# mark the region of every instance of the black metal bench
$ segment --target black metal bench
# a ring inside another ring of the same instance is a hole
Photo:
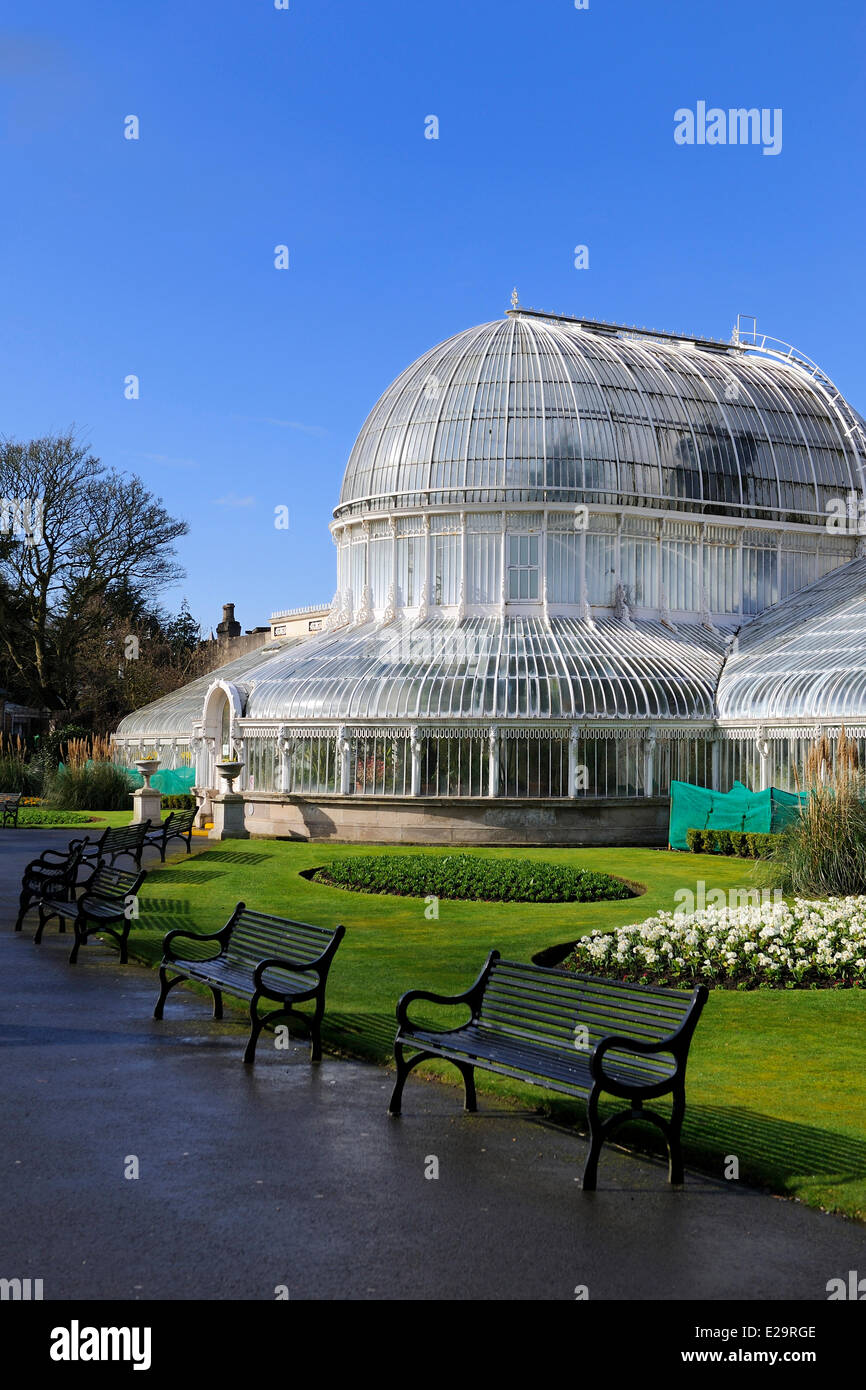
[[[197,812],[195,808],[190,810],[174,811],[158,826],[150,831],[146,838],[146,843],[159,849],[161,861],[165,862],[167,846],[170,840],[177,838],[185,841],[187,854],[191,853],[191,838],[193,826]]]
[[[254,1063],[257,1039],[265,1022],[292,1015],[306,1023],[311,1033],[311,1061],[321,1060],[320,1026],[325,1006],[325,988],[331,961],[345,933],[345,927],[323,928],[255,911],[239,902],[227,924],[220,931],[206,935],[176,928],[164,938],[164,958],[159,970],[161,989],[153,1017],[161,1020],[165,1001],[171,988],[185,978],[208,985],[214,998],[214,1018],[222,1018],[222,992],[249,1000],[251,1030],[243,1062]],[[262,1018],[257,1011],[261,998],[283,1006]],[[313,999],[315,1006],[312,1014],[294,1013],[295,1004]],[[184,955],[177,954],[174,943],[182,940],[191,944]],[[167,971],[176,972],[170,980]]]
[[[669,1181],[678,1186],[684,1181],[680,1137],[685,1104],[685,1073],[689,1044],[708,993],[703,985],[690,992],[620,982],[504,960],[493,950],[476,982],[463,994],[448,997],[417,989],[404,994],[397,1005],[398,1030],[395,1042],[397,1078],[388,1112],[399,1115],[404,1082],[411,1069],[423,1060],[441,1058],[454,1062],[464,1078],[467,1111],[476,1111],[474,1068],[479,1067],[572,1096],[586,1097],[591,1146],[583,1172],[583,1190],[595,1190],[599,1150],[611,1132],[628,1119],[647,1119],[661,1128],[669,1151]],[[471,1019],[449,1032],[410,1023],[407,1009],[414,1000],[469,1006]],[[598,1107],[603,1092],[630,1102],[630,1107],[602,1121]],[[643,1106],[646,1101],[668,1094],[673,1097],[670,1120]],[[404,1048],[419,1050],[406,1061]]]
[[[76,964],[80,947],[94,934],[108,933],[119,945],[121,965],[128,962],[128,940],[131,924],[135,917],[133,906],[141,886],[147,876],[146,871],[132,872],[107,866],[100,862],[83,886],[79,897],[75,900],[43,898],[39,904],[39,924],[34,940],[40,944],[45,924],[53,917],[59,917],[61,931],[65,930],[65,919],[72,919],[75,938],[69,958],[69,964]]]
[[[19,809],[23,793],[19,792],[15,793],[0,792],[0,827],[10,825],[17,827]]]
[[[113,866],[116,860],[125,856],[131,857],[136,866],[140,870],[143,851],[151,828],[151,820],[136,822],[124,827],[108,827],[97,840],[86,842],[87,846],[84,852],[84,860],[92,862],[100,862]],[[82,842],[73,839],[70,843],[70,849]]]
[[[14,930],[21,931],[26,914],[44,898],[70,902],[70,915],[75,914],[75,894],[79,868],[88,841],[85,839],[66,851],[48,850],[25,866],[19,898],[19,909]]]

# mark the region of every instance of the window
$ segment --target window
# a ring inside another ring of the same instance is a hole
[[[508,535],[508,596],[510,600],[527,601],[537,601],[539,597],[539,538],[537,534]]]

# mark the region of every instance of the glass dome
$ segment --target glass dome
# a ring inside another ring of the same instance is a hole
[[[650,507],[767,522],[824,524],[828,502],[851,489],[863,490],[863,460],[852,440],[847,405],[795,363],[750,354],[743,345],[618,329],[603,324],[514,310],[502,320],[471,328],[434,347],[401,373],[376,404],[362,428],[350,456],[335,517],[449,504],[536,503]]]

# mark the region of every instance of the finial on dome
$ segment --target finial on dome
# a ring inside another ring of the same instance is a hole
[[[511,298],[511,307],[516,310],[519,306],[519,298],[518,291],[515,286],[512,291]]]

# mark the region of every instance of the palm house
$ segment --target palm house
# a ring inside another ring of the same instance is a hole
[[[220,781],[214,766],[233,753],[244,765],[239,783],[248,833],[291,837],[451,843],[665,843],[671,779],[727,790],[736,778],[753,788],[787,785],[813,738],[846,729],[866,756],[866,433],[861,418],[817,365],[789,346],[738,325],[730,342],[693,338],[514,308],[501,319],[458,333],[411,364],[377,401],[352,448],[330,529],[336,549],[336,593],[318,634],[263,638],[262,646],[123,719],[115,736],[119,759],[158,755],[164,767],[192,763],[203,816]]]

